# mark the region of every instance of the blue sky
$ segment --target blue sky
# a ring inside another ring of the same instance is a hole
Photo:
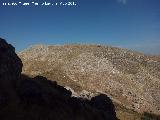
[[[32,6],[34,5],[26,6],[4,6],[3,3],[10,3],[14,1],[8,0],[0,0],[0,37],[5,38],[7,41],[15,46],[17,51],[20,51],[34,44],[68,44],[72,43],[93,44],[102,44],[127,48],[151,54],[160,54],[160,0],[78,0],[74,1],[76,4],[76,6]],[[32,0],[32,1],[41,3],[46,1],[49,2],[60,2],[60,0]],[[31,0],[25,0],[21,1],[16,0],[13,2],[31,2]]]

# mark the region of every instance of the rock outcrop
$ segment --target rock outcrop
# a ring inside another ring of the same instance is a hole
[[[8,100],[13,101],[17,101],[17,98],[15,92],[15,90],[17,79],[18,81],[21,75],[22,67],[22,63],[20,59],[15,52],[15,48],[11,45],[6,42],[5,40],[0,38],[0,90],[2,94],[1,95],[3,96],[0,96],[2,100],[2,102],[4,98],[6,102]],[[1,97],[4,96],[6,97]],[[1,102],[1,99],[0,101]],[[1,104],[3,103],[0,103]]]
[[[105,95],[99,95],[95,97],[90,100],[76,97],[72,97],[72,92],[59,85],[54,81],[41,76],[37,76],[33,78],[31,78],[21,73],[22,69],[22,62],[18,57],[15,52],[14,47],[9,44],[3,39],[0,38],[0,120],[12,120],[10,119],[17,120],[117,120],[114,106],[110,98]]]

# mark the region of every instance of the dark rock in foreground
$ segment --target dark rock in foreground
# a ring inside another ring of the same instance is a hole
[[[57,83],[46,79],[45,77],[39,76],[32,78],[21,74],[22,68],[22,64],[21,60],[17,56],[13,46],[9,44],[3,39],[0,38],[0,120],[57,120],[116,120],[116,115],[115,111],[114,106],[110,98],[105,95],[100,95],[93,98],[90,101],[82,98],[71,97],[72,93],[61,86],[57,85]]]

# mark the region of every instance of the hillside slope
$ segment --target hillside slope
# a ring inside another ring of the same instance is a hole
[[[70,89],[76,93],[74,94],[82,94],[87,93],[92,96],[98,93],[103,93],[108,95],[115,102],[129,109],[136,111],[140,113],[145,112],[160,114],[160,56],[148,56],[141,53],[130,51],[126,49],[122,49],[108,46],[92,45],[71,45],[53,46],[37,45],[23,51],[18,54],[21,59],[23,63],[23,73],[32,76],[41,75],[51,79],[57,80],[58,83]]]
[[[0,38],[0,120],[117,120],[114,104],[113,104],[111,99],[105,94],[100,94],[96,96],[91,98],[90,100],[84,99],[81,97],[73,97],[71,92],[62,86],[58,85],[56,81],[50,80],[42,76],[38,76],[31,78],[23,74],[21,74],[23,65],[21,60],[15,52],[15,48],[10,44],[7,43],[4,39]]]

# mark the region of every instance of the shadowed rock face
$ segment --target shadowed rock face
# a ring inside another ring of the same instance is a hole
[[[90,99],[92,100],[90,102],[91,106],[104,112],[106,118],[107,117],[109,119],[115,118],[113,117],[117,115],[116,114],[114,106],[110,98],[103,94],[99,94],[101,95],[96,96]],[[109,113],[110,116],[108,116]]]
[[[21,74],[22,68],[22,63],[20,59],[16,54],[15,52],[15,48],[11,45],[6,42],[5,40],[0,38],[0,73],[1,77],[3,74],[3,76],[8,74],[13,76],[12,77],[12,78],[15,77],[15,78],[17,77]]]
[[[105,95],[100,95],[95,97],[90,100],[75,97],[71,97],[72,93],[63,87],[59,85],[54,81],[51,81],[46,78],[41,76],[37,76],[33,78],[21,74],[22,66],[22,62],[17,56],[15,52],[14,47],[9,44],[3,39],[0,38],[0,120],[9,120],[13,119],[18,120],[117,120],[114,107],[110,98]]]
[[[21,74],[22,68],[22,63],[19,57],[16,55],[14,47],[6,42],[5,40],[0,38],[0,89],[3,94],[3,98],[1,93],[1,99],[3,104],[3,101],[8,101],[6,100],[14,101],[18,101],[16,97],[15,90],[16,80],[18,80]]]
[[[16,82],[15,80],[19,79],[20,75],[21,75],[22,67],[22,63],[19,57],[16,55],[14,47],[6,42],[5,40],[0,38],[0,79],[4,79],[3,80],[3,81],[1,80],[0,82],[1,82],[0,86],[2,87],[6,86],[4,87],[8,86],[7,89],[8,89],[12,86],[13,88],[13,84],[17,83]]]

